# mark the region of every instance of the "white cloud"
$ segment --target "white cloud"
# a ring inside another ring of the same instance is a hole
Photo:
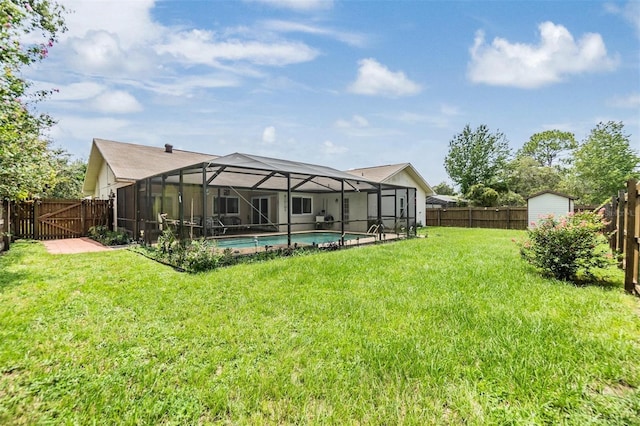
[[[605,10],[613,14],[621,16],[635,29],[638,36],[640,37],[640,2],[636,1],[628,1],[623,7],[617,4],[611,3],[605,3]]]
[[[349,86],[348,90],[353,93],[365,95],[376,95],[392,97],[406,96],[415,95],[421,91],[421,86],[408,79],[404,73],[400,71],[395,72],[391,71],[385,66],[370,58],[359,61],[359,66],[358,75],[356,81]]]
[[[640,108],[640,93],[633,93],[626,96],[617,96],[612,98],[607,101],[607,105],[618,108],[626,108],[630,109],[635,108]]]
[[[267,144],[272,144],[276,142],[276,131],[275,127],[271,126],[269,126],[264,129],[262,137],[262,141]]]
[[[329,155],[338,154],[342,154],[348,151],[348,148],[341,146],[336,145],[330,141],[326,140],[328,141],[323,142],[322,146],[322,150],[325,154]]]
[[[439,106],[439,111],[430,113],[419,113],[408,111],[398,113],[390,117],[401,122],[410,124],[423,123],[427,124],[435,128],[449,128],[452,124],[454,118],[460,115],[459,109],[457,107],[445,104]]]
[[[135,45],[146,44],[158,39],[166,32],[166,28],[152,20],[151,11],[155,5],[155,0],[115,1],[60,0],[57,2],[61,4],[70,12],[64,16],[69,31],[61,35],[61,40],[76,38],[83,38],[91,31],[103,31],[117,36],[125,50]]]
[[[367,43],[367,37],[360,34],[342,31],[289,21],[275,20],[270,20],[263,23],[263,28],[270,31],[281,32],[297,32],[328,37],[338,40],[352,46],[361,47],[365,46]]]
[[[193,30],[188,32],[183,32],[170,36],[167,43],[156,46],[155,49],[158,54],[167,54],[191,64],[201,64],[213,66],[218,66],[221,61],[246,61],[260,65],[279,66],[310,61],[316,58],[319,52],[303,43],[283,41],[275,43],[265,43],[258,41],[228,40],[224,41],[215,41],[213,32],[202,30]]]
[[[598,71],[607,71],[616,68],[618,60],[609,56],[602,38],[599,34],[591,33],[584,34],[577,42],[565,27],[551,22],[545,22],[539,25],[541,41],[536,45],[513,43],[501,38],[495,38],[490,46],[485,43],[484,34],[481,30],[476,35],[474,44],[470,50],[471,58],[468,71],[468,77],[472,82],[501,86],[510,86],[522,88],[535,88],[562,81],[565,76]]]
[[[354,115],[350,120],[338,119],[334,124],[335,127],[347,129],[350,128],[363,128],[369,126],[369,122],[363,117],[359,115]]]
[[[129,71],[136,62],[136,60],[129,61],[127,53],[121,46],[117,35],[104,31],[91,31],[81,38],[73,38],[68,40],[69,49],[67,58],[71,66],[75,69],[86,73],[106,75],[113,74],[120,74],[125,71]]]
[[[203,75],[185,76],[164,78],[160,81],[120,81],[120,84],[127,85],[147,90],[162,95],[166,95],[178,97],[191,97],[193,93],[201,90],[230,87],[236,87],[240,85],[240,80],[236,77],[227,75],[211,74],[201,74]]]
[[[51,82],[38,81],[31,87],[37,90],[50,90],[53,86],[55,89],[51,96],[50,100],[56,102],[79,101],[93,98],[103,92],[107,88],[103,85],[92,82],[86,82],[74,83],[66,85],[58,85]]]
[[[57,140],[63,140],[74,139],[84,141],[90,141],[95,137],[100,137],[111,138],[115,140],[128,140],[126,135],[129,133],[125,129],[132,125],[130,121],[123,119],[116,119],[108,117],[101,118],[97,117],[86,118],[82,117],[62,115],[56,115],[57,122],[51,130],[51,136]]]
[[[451,117],[452,116],[456,116],[460,115],[460,111],[457,107],[445,104],[440,105],[440,111],[442,115]]]
[[[333,0],[246,0],[244,1],[261,3],[275,7],[300,11],[311,11],[321,9],[329,9],[333,7]]]
[[[103,93],[95,98],[92,103],[92,107],[96,110],[103,113],[115,113],[119,114],[132,113],[142,111],[142,107],[135,97],[124,91],[116,90]]]

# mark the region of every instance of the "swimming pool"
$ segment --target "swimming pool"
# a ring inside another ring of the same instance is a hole
[[[220,248],[245,248],[283,245],[287,245],[288,239],[286,234],[266,234],[264,235],[231,237],[227,237],[216,239],[216,246]],[[332,242],[339,242],[341,238],[341,234],[336,232],[306,232],[302,233],[291,233],[291,244],[307,245],[331,243]],[[362,234],[345,234],[345,241],[366,237],[368,235]]]

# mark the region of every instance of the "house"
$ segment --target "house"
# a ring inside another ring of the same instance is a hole
[[[384,183],[365,177],[365,168],[356,174],[344,172],[324,166],[239,153],[222,156],[173,149],[170,145],[160,148],[94,139],[84,185],[86,195],[97,198],[114,198],[114,225],[137,237],[142,236],[149,241],[165,223],[177,224],[201,235],[209,235],[229,230],[276,231],[289,233],[293,231],[323,229],[343,232],[366,232],[375,229],[407,230],[416,225],[416,205],[424,206],[424,198],[417,204],[417,188],[410,184],[415,181],[423,192],[431,189],[410,164],[380,167]]]
[[[575,198],[565,194],[549,190],[546,190],[532,195],[527,199],[528,223],[531,225],[537,224],[538,220],[544,216],[553,215],[556,217],[565,216],[574,211],[574,202]]]
[[[417,207],[416,216],[418,223],[422,224],[426,223],[426,213],[424,209],[426,206],[426,197],[436,194],[427,182],[410,163],[396,164],[354,169],[348,170],[348,173],[381,183],[407,186],[416,188],[415,203]],[[404,207],[405,200],[401,198],[398,201],[398,213],[400,213]]]
[[[143,178],[166,171],[204,161],[217,157],[209,154],[186,151],[175,149],[169,144],[165,144],[164,148],[127,143],[101,139],[93,139],[82,192],[89,197],[99,199],[108,199],[111,194],[115,194],[118,188],[128,186]]]
[[[428,196],[426,200],[426,209],[441,208],[446,208],[457,207],[462,204],[466,204],[466,201],[454,196],[443,195],[433,194],[435,195]]]

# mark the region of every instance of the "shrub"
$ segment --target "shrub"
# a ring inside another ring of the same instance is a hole
[[[528,230],[528,239],[521,244],[521,255],[526,261],[539,268],[546,274],[561,280],[578,281],[579,275],[587,279],[594,279],[594,270],[612,265],[614,261],[607,244],[607,238],[603,233],[605,222],[601,211],[596,213],[587,211],[556,218],[552,215],[541,218],[537,224]]]
[[[191,240],[185,247],[182,263],[182,267],[186,270],[193,272],[198,272],[216,268],[219,262],[224,256],[224,254],[216,252],[215,245],[203,240]]]
[[[117,231],[110,231],[108,227],[103,225],[90,227],[88,232],[89,238],[99,242],[104,245],[108,246],[119,245],[124,245],[129,243],[130,241],[129,235],[125,232]]]

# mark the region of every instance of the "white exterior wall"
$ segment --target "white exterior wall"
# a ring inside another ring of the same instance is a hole
[[[316,230],[316,216],[332,216],[335,221],[340,221],[341,209],[340,201],[341,197],[340,193],[321,194],[301,193],[295,193],[291,194],[294,196],[312,197],[312,213],[303,215],[291,215],[292,231]],[[352,220],[358,219],[363,221],[357,222],[350,222],[345,224],[345,230],[351,232],[366,232],[367,228],[367,193],[345,193],[345,199],[349,199],[349,218]],[[287,222],[287,193],[279,193],[278,198],[277,221],[283,224]],[[331,227],[327,223],[323,229],[332,230],[340,230],[340,226],[339,222],[335,222]],[[287,225],[281,225],[278,231],[287,232]]]
[[[114,222],[113,224],[114,230],[117,225],[118,212],[117,211],[117,189],[123,187],[130,185],[132,183],[126,182],[116,182],[115,176],[107,163],[103,161],[100,168],[95,186],[94,192],[91,198],[105,200],[109,199],[109,194],[114,193],[113,212],[113,218]]]
[[[416,221],[424,225],[426,222],[426,202],[427,194],[417,181],[412,178],[404,169],[402,172],[397,174],[390,179],[384,182],[386,183],[409,187],[414,187],[416,190]]]
[[[540,217],[552,214],[556,217],[565,216],[574,210],[573,200],[572,199],[551,193],[544,193],[529,199],[527,203],[528,207],[528,224],[536,224],[540,218]]]

